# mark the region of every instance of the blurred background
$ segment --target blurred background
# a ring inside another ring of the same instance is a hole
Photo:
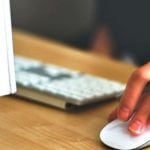
[[[90,52],[97,55],[104,55],[107,57],[120,59],[125,61],[139,65],[146,63],[150,60],[150,21],[149,17],[150,11],[149,7],[150,5],[150,1],[146,0],[142,1],[138,0],[127,1],[113,0],[58,0],[11,0],[12,18],[13,27],[30,32],[35,34],[66,43],[73,46],[81,48],[85,51]]]

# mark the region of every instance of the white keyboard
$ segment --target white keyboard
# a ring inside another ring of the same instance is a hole
[[[80,72],[68,69],[58,66],[46,64],[43,64],[42,62],[25,58],[24,58],[17,56],[15,59],[16,80],[17,82],[18,90],[17,95],[37,101],[52,105],[57,107],[66,108],[70,106],[76,105],[77,106],[84,105],[89,103],[93,103],[97,101],[107,100],[111,98],[119,96],[123,91],[125,87],[125,85],[118,82],[99,77],[95,77],[91,75],[80,73]]]

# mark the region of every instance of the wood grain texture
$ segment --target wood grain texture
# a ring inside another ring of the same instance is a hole
[[[58,109],[44,105],[28,101],[24,99],[12,96],[9,96],[1,98],[0,103],[0,149],[5,150],[102,150],[109,149],[103,146],[99,140],[99,132],[107,122],[107,117],[113,108],[117,105],[118,101],[113,101],[105,103],[99,103],[92,105],[83,107],[80,109],[74,110],[69,112]],[[42,60],[43,62],[47,62],[52,63],[70,68],[76,69],[99,76],[102,76],[121,81],[126,82],[128,78],[131,73],[135,68],[131,66],[118,62],[104,58],[95,56],[82,52],[75,48],[72,48],[62,44],[58,44],[57,42],[46,40],[48,39],[38,38],[32,35],[23,33],[19,31],[14,31],[14,41],[15,53],[21,55],[33,58]]]

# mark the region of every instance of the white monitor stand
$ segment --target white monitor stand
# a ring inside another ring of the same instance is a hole
[[[16,89],[15,75],[14,66],[13,48],[12,39],[11,21],[10,12],[10,1],[8,0],[0,0],[0,36],[0,96],[7,95],[13,93],[15,93]]]

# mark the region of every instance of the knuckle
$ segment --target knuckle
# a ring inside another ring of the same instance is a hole
[[[147,115],[143,115],[143,113],[136,113],[134,117],[134,120],[137,120],[141,122],[146,122],[148,118]]]
[[[147,81],[148,80],[147,73],[144,71],[146,70],[144,70],[140,68],[135,71],[134,72],[132,76],[134,78],[145,80]]]
[[[132,94],[128,94],[124,95],[122,102],[122,105],[128,107],[129,109],[133,109],[135,101],[133,101],[136,97],[136,95],[135,95],[131,93]]]
[[[134,106],[133,106],[126,102],[122,102],[124,103],[120,104],[119,109],[118,107],[119,110],[126,109],[131,112],[134,110]]]
[[[145,116],[142,116],[138,114],[136,114],[133,119],[132,122],[138,121],[139,122],[145,123],[146,121],[146,120]]]

